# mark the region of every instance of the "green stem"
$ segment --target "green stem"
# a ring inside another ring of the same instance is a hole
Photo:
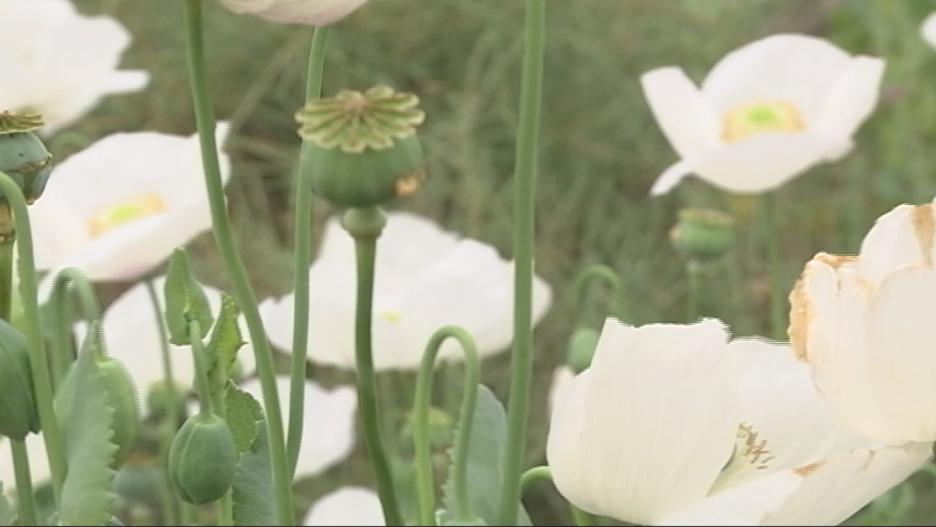
[[[277,390],[272,353],[257,306],[256,296],[249,281],[246,270],[240,258],[228,219],[215,138],[216,122],[205,75],[205,68],[201,0],[185,0],[189,76],[202,156],[205,180],[209,198],[214,235],[217,247],[231,277],[235,299],[243,311],[253,347],[261,385],[270,445],[270,460],[275,491],[277,519],[282,526],[295,524],[291,484],[286,449],[281,408]]]
[[[514,344],[508,414],[507,450],[505,455],[499,521],[503,524],[515,524],[520,498],[520,481],[524,457],[529,405],[529,396],[532,373],[532,347],[533,343],[532,316],[533,261],[535,245],[535,186],[537,146],[542,94],[543,62],[545,42],[545,0],[526,0],[526,28],[520,106],[520,120],[517,140],[514,191],[514,247],[515,269],[514,312]]]
[[[547,466],[538,466],[528,470],[521,476],[521,490],[522,494],[526,494],[530,487],[537,482],[546,481],[553,483],[551,468]],[[569,502],[570,513],[573,523],[577,526],[589,526],[594,525],[591,515],[575,506],[575,505]]]
[[[153,310],[159,336],[160,353],[162,362],[164,383],[170,402],[166,410],[165,421],[159,443],[160,457],[163,469],[161,480],[162,509],[164,523],[171,525],[180,521],[177,514],[180,503],[173,489],[172,482],[168,472],[168,453],[178,427],[179,417],[177,413],[179,397],[173,373],[166,327],[159,301],[159,296],[154,285],[152,277],[148,277],[144,282]]]
[[[15,476],[17,501],[19,518],[20,525],[38,525],[38,520],[34,496],[27,449],[24,441],[10,438],[10,444]]]
[[[593,264],[582,270],[576,278],[574,286],[576,293],[576,313],[580,315],[584,307],[589,285],[595,281],[601,281],[606,283],[611,291],[612,297],[610,302],[611,314],[617,318],[622,319],[624,315],[624,290],[622,278],[611,267],[601,264]]]
[[[434,368],[437,357],[443,343],[450,337],[458,341],[465,357],[464,393],[459,417],[458,434],[455,443],[454,475],[456,503],[455,520],[472,520],[472,513],[469,499],[467,478],[468,468],[468,456],[477,391],[480,380],[480,363],[476,345],[470,335],[463,329],[453,326],[446,326],[437,331],[431,338],[424,353],[417,381],[414,403],[414,421],[413,438],[417,469],[417,493],[419,501],[420,524],[435,525],[434,511],[435,507],[435,487],[429,435],[429,405],[432,392]]]
[[[14,238],[15,235],[11,233],[9,238],[4,237],[0,244],[0,317],[5,321],[10,322],[12,301],[13,273],[13,253],[15,245]]]
[[[308,146],[303,142],[300,153],[296,190],[295,229],[294,312],[291,375],[287,446],[290,474],[294,475],[301,445],[305,411],[304,402],[307,361],[310,293],[309,270],[311,263],[312,184]],[[306,102],[320,97],[325,59],[325,48],[328,32],[327,27],[317,27],[314,32],[309,54],[306,91]]]
[[[13,211],[17,236],[19,289],[25,317],[27,342],[30,353],[30,359],[37,407],[48,458],[56,504],[58,504],[67,469],[66,465],[64,443],[55,413],[48,358],[46,354],[38,303],[37,282],[33,251],[31,227],[24,197],[20,188],[7,174],[0,172],[0,191]]]
[[[72,332],[72,313],[69,293],[77,295],[84,317],[88,324],[89,329],[102,320],[100,305],[96,292],[85,274],[77,268],[67,268],[60,271],[55,277],[51,299],[53,307],[53,321],[52,378],[54,391],[64,377],[74,357],[71,338]],[[99,353],[105,353],[105,342],[101,335],[97,335]]]
[[[699,315],[699,302],[702,285],[703,270],[701,262],[691,260],[686,263],[687,282],[687,322],[692,323],[698,319]]]
[[[778,249],[779,244],[776,214],[777,210],[776,194],[772,192],[764,195],[764,224],[770,282],[770,308],[771,336],[775,339],[783,341],[786,337],[786,315],[785,311],[786,299],[783,288],[783,276],[782,261]]]
[[[216,414],[214,402],[214,396],[208,376],[208,371],[207,360],[201,338],[201,330],[199,321],[194,319],[189,321],[188,329],[191,342],[191,349],[194,364],[196,389],[199,397],[200,415],[205,416],[212,416]]]
[[[377,207],[347,210],[343,218],[343,225],[355,240],[357,266],[356,309],[355,336],[357,387],[359,411],[366,446],[375,473],[378,493],[387,525],[403,525],[396,498],[392,473],[381,437],[378,403],[376,396],[376,380],[373,362],[372,333],[373,295],[377,241],[386,222],[385,214]]]

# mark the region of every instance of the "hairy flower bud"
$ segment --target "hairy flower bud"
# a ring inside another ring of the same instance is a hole
[[[0,116],[0,170],[15,180],[22,190],[28,203],[34,202],[43,192],[52,169],[52,156],[35,132],[44,124],[39,115],[2,112]]]
[[[233,483],[237,461],[236,444],[231,430],[226,422],[216,415],[202,415],[198,414],[188,419],[176,435],[171,446],[169,456],[169,471],[174,484],[182,499],[192,504],[204,504],[221,498]]]
[[[425,113],[418,108],[419,100],[414,94],[396,92],[387,86],[376,86],[363,93],[345,90],[330,98],[322,98],[308,103],[295,117],[301,125],[299,133],[305,142],[303,152],[315,192],[337,205],[352,207],[363,207],[383,204],[396,197],[409,195],[417,191],[426,176],[422,151],[415,129],[425,121]]]
[[[734,221],[732,217],[718,210],[686,208],[679,212],[679,221],[669,234],[674,247],[688,259],[699,262],[707,262],[717,259],[732,247],[734,243]]]
[[[21,441],[29,432],[39,432],[39,421],[33,391],[33,385],[27,347],[24,335],[6,322],[0,319],[0,435]]]

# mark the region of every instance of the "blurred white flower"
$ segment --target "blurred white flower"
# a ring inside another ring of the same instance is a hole
[[[324,496],[314,503],[303,521],[303,525],[308,526],[381,526],[385,524],[382,508],[377,494],[369,489],[357,487],[343,487]]]
[[[463,326],[474,338],[483,357],[506,349],[512,339],[513,265],[502,259],[494,248],[443,230],[431,221],[408,213],[391,213],[383,235],[378,242],[374,304],[374,362],[377,369],[418,369],[426,345],[433,333],[444,325]],[[317,261],[310,268],[311,291],[309,357],[316,362],[354,369],[355,261],[353,241],[336,219],[328,223]],[[279,348],[290,350],[292,346],[293,318],[293,294],[276,301],[268,300],[261,308],[271,341]],[[546,313],[551,301],[551,288],[537,278],[534,284],[534,322]],[[460,360],[462,356],[455,342],[446,342],[440,351],[441,358]]]
[[[41,433],[27,435],[25,440],[30,468],[31,476],[34,488],[50,480],[51,474],[47,459],[43,437]],[[16,487],[14,467],[8,438],[0,437],[0,480],[3,484],[4,494],[11,494]]]
[[[925,20],[921,28],[921,33],[925,41],[934,48],[936,48],[936,12],[932,12]]]
[[[237,13],[254,15],[273,22],[312,25],[326,25],[337,21],[347,16],[364,4],[368,0],[221,0],[222,4],[231,10]]]
[[[882,447],[836,426],[810,381],[807,367],[795,359],[786,346],[745,338],[728,343],[728,333],[719,321],[708,319],[692,325],[648,325],[637,329],[609,319],[606,323],[592,365],[560,392],[553,411],[546,453],[558,489],[570,502],[587,511],[636,524],[837,524],[919,468],[930,455],[932,443],[914,443],[899,447]]]
[[[90,17],[79,14],[68,0],[5,0],[0,3],[0,18],[4,24],[0,37],[0,68],[3,72],[3,88],[0,92],[0,110],[28,110],[42,113],[46,124],[44,132],[50,132],[70,124],[88,112],[103,96],[140,90],[148,83],[148,73],[141,71],[122,71],[117,69],[122,54],[130,43],[130,35],[117,21],[105,16]]]
[[[835,414],[865,436],[891,443],[936,440],[936,386],[929,372],[936,370],[936,326],[932,319],[936,306],[936,270],[934,266],[934,204],[916,206],[901,205],[879,218],[865,237],[859,256],[837,256],[820,253],[807,264],[801,279],[790,296],[791,306],[790,340],[796,355],[810,366],[816,386]]]
[[[356,390],[348,385],[330,390],[323,388],[311,381],[306,381],[304,405],[305,414],[301,447],[296,467],[296,479],[317,475],[349,455],[354,447],[355,416],[357,404]],[[252,379],[240,384],[240,388],[250,393],[262,404],[263,400],[260,379]],[[276,381],[280,402],[288,401],[290,382],[289,376],[277,376]]]
[[[667,193],[689,174],[694,174],[723,189],[741,193],[758,193],[776,188],[816,164],[841,158],[852,148],[851,137],[875,107],[885,64],[883,60],[864,56],[853,57],[827,41],[805,35],[775,35],[745,46],[726,55],[708,74],[699,90],[679,67],[660,68],[644,74],[641,80],[645,94],[654,115],[667,138],[682,159],[670,167],[658,178],[651,191],[655,195]]]
[[[145,284],[141,283],[129,289],[113,302],[104,313],[102,327],[109,354],[123,363],[135,383],[141,409],[148,391],[153,384],[164,381],[164,375],[159,330],[155,312]],[[194,366],[190,347],[180,347],[169,344],[169,353],[175,384],[187,389],[194,386]],[[238,359],[243,376],[252,375],[256,369],[253,350],[248,343],[238,351]],[[203,286],[213,314],[217,317],[221,302],[221,292],[211,287]],[[153,279],[161,312],[165,309],[163,291],[165,276]],[[75,326],[75,335],[79,342],[85,337],[86,327],[83,323]],[[245,325],[241,319],[242,336],[246,339]]]
[[[555,407],[557,401],[561,400],[563,394],[571,385],[576,376],[575,371],[569,366],[563,365],[556,368],[553,373],[552,382],[548,397],[548,402],[550,410]]]
[[[176,247],[184,245],[211,226],[210,209],[202,175],[201,156],[197,136],[183,137],[150,132],[115,134],[68,158],[54,169],[44,195],[31,208],[36,262],[38,269],[80,268],[92,281],[121,281],[135,279],[162,263]],[[230,173],[227,156],[220,152],[223,180],[227,180]],[[218,141],[222,142],[227,130],[226,124],[220,124],[217,131]]]

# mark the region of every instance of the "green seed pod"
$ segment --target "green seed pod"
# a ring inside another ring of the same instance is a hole
[[[204,504],[219,499],[232,486],[238,457],[234,437],[227,423],[216,415],[206,416],[199,414],[187,420],[175,437],[171,446],[169,456],[169,465],[170,475],[181,498],[189,503]]]
[[[336,205],[351,207],[364,207],[384,204],[394,198],[411,194],[418,190],[426,176],[423,154],[415,129],[425,121],[425,113],[418,108],[419,100],[414,94],[398,93],[386,86],[376,86],[363,93],[345,90],[330,98],[322,98],[308,103],[296,116],[301,126],[299,133],[304,140],[303,155],[312,179],[313,190]]]
[[[164,381],[160,381],[152,384],[149,389],[146,399],[147,406],[151,414],[158,419],[161,420],[168,416],[173,393],[175,397],[175,415],[179,417],[180,421],[185,418],[186,412],[185,389],[176,385],[176,389],[170,392],[169,385]]]
[[[720,211],[708,209],[682,209],[679,214],[679,220],[676,226],[670,231],[670,237],[674,247],[688,259],[699,262],[707,262],[712,261],[720,257],[734,245],[734,221],[732,217]]]
[[[596,329],[583,327],[576,330],[570,338],[567,347],[566,363],[570,367],[577,373],[582,372],[590,366],[593,357],[599,340],[600,334]]]
[[[20,187],[28,203],[32,203],[39,198],[44,190],[52,168],[52,156],[41,140],[35,133],[43,124],[41,117],[34,114],[21,114],[2,112],[0,116],[0,170],[13,178]]]
[[[27,344],[24,336],[7,322],[0,319],[0,435],[21,441],[29,432],[39,432],[39,420],[34,395]]]
[[[109,405],[114,410],[113,417],[113,435],[111,440],[118,448],[111,468],[118,468],[125,462],[135,442],[139,428],[139,412],[135,386],[123,364],[110,357],[103,357],[97,362],[102,382],[105,386]]]

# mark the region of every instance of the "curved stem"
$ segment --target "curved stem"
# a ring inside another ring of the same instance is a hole
[[[253,347],[261,385],[270,445],[270,459],[275,492],[278,524],[286,525],[295,524],[291,484],[286,450],[281,409],[275,378],[273,357],[257,306],[256,297],[238,252],[228,219],[215,138],[216,122],[205,75],[205,69],[201,4],[200,0],[185,0],[185,12],[188,51],[187,55],[191,89],[201,149],[205,180],[209,198],[215,242],[232,280],[234,297],[243,311]]]
[[[0,243],[0,317],[5,321],[10,322],[12,301],[13,273],[13,253],[15,245],[14,236],[16,236],[11,234],[9,238],[3,239]]]
[[[71,338],[72,315],[68,292],[77,295],[90,332],[92,327],[102,327],[98,324],[102,319],[100,305],[95,289],[82,271],[75,268],[67,268],[62,270],[56,275],[51,296],[53,308],[53,322],[52,379],[54,389],[59,385],[73,359]],[[105,341],[99,333],[97,350],[102,354],[106,354]]]
[[[702,264],[697,261],[691,260],[686,263],[687,283],[687,322],[691,323],[697,320],[699,316],[699,301],[702,284]]]
[[[624,313],[624,293],[623,282],[620,276],[609,266],[602,264],[593,264],[582,270],[576,278],[574,286],[576,293],[576,312],[579,313],[584,305],[589,285],[595,281],[602,281],[606,283],[611,290],[612,298],[610,304],[613,315],[619,319],[623,317]]]
[[[376,395],[376,380],[373,362],[372,335],[373,294],[377,242],[386,221],[384,214],[378,207],[362,209],[351,209],[344,215],[342,224],[355,240],[357,268],[355,335],[357,391],[360,417],[366,446],[375,473],[378,493],[387,525],[403,525],[396,498],[391,469],[381,437],[378,403]]]
[[[527,0],[525,39],[520,107],[520,120],[517,143],[514,197],[514,248],[515,270],[514,311],[514,344],[508,414],[508,432],[499,515],[500,523],[509,525],[516,522],[520,496],[520,480],[524,457],[529,407],[529,395],[532,372],[532,296],[535,223],[535,185],[537,146],[542,94],[543,60],[545,41],[545,0]]]
[[[24,440],[18,440],[9,438],[14,470],[19,521],[20,525],[39,525],[38,520],[30,470],[27,448]]]
[[[472,520],[467,481],[469,447],[480,373],[480,363],[477,348],[471,336],[460,327],[446,326],[437,331],[431,338],[424,353],[417,381],[414,403],[414,417],[413,438],[417,469],[417,494],[419,502],[420,523],[424,525],[434,525],[435,489],[429,435],[429,407],[432,390],[434,368],[437,357],[443,343],[450,338],[457,340],[465,357],[464,391],[459,418],[458,433],[455,444],[454,476],[456,500],[455,520]]]
[[[0,192],[7,201],[13,211],[17,236],[19,289],[25,317],[27,342],[29,348],[31,368],[38,412],[48,458],[56,504],[58,504],[67,468],[63,438],[55,414],[49,364],[41,329],[41,322],[38,304],[37,281],[33,252],[31,228],[25,200],[21,190],[14,180],[4,173],[0,171]]]
[[[783,289],[783,281],[782,263],[778,249],[778,231],[776,223],[776,193],[772,192],[764,195],[764,223],[770,281],[770,319],[771,323],[770,332],[773,339],[782,340],[786,338],[786,315],[785,311],[786,303],[786,296]]]
[[[198,320],[193,319],[188,322],[188,328],[195,373],[195,383],[199,399],[200,411],[200,415],[205,416],[211,416],[215,415],[214,396],[208,376],[208,368],[203,343],[201,339],[201,331],[200,324]]]
[[[532,485],[538,482],[547,481],[553,483],[551,468],[547,466],[537,466],[526,471],[521,478],[521,490],[522,494],[526,493]],[[573,523],[577,526],[590,526],[594,524],[590,514],[580,509],[573,504],[569,502],[570,513]]]
[[[310,287],[309,280],[309,268],[311,264],[312,181],[308,158],[308,148],[303,141],[300,153],[296,190],[295,221],[294,307],[293,336],[287,448],[290,474],[294,475],[300,450],[305,414],[304,401],[307,361]],[[325,48],[328,32],[327,27],[317,27],[313,35],[309,56],[306,92],[306,102],[319,98],[321,94],[325,55]]]

